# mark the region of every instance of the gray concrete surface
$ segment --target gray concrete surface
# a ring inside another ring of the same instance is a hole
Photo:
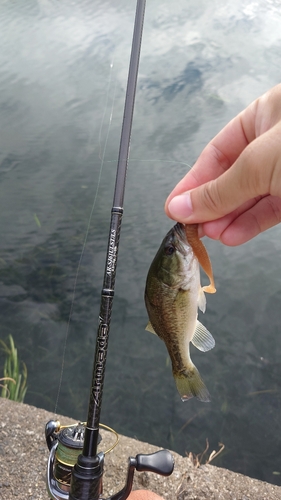
[[[46,470],[48,454],[44,436],[45,423],[49,420],[55,418],[53,414],[41,409],[0,398],[0,500],[11,500],[16,498],[32,500],[43,499],[48,499],[45,483]],[[169,478],[150,473],[135,473],[134,489],[149,489],[170,500],[281,500],[281,487],[276,486],[263,482],[220,468],[210,465],[195,467],[190,459],[173,453],[175,461],[175,471]],[[107,498],[121,489],[125,481],[128,460],[128,456],[134,456],[138,453],[151,453],[157,451],[157,447],[120,435],[120,441],[116,448],[105,457],[104,491],[103,497]],[[102,430],[102,438],[101,448],[104,452],[114,441],[112,434]],[[67,417],[56,416],[63,425],[75,422]]]

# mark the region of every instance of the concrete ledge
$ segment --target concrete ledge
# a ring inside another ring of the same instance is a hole
[[[27,499],[48,499],[45,482],[48,453],[44,437],[44,429],[47,421],[54,418],[53,414],[41,409],[0,398],[0,500]],[[189,458],[173,453],[175,460],[175,470],[171,477],[166,478],[150,473],[135,473],[134,489],[149,489],[170,500],[281,500],[281,487],[262,482],[209,464],[195,469]],[[129,456],[134,456],[138,453],[152,453],[160,448],[120,435],[120,442],[116,448],[106,456],[105,463],[104,486],[104,499],[123,488],[125,480]],[[108,449],[114,440],[111,434],[106,431],[102,431],[102,450]],[[74,422],[71,418],[56,416],[63,425]]]

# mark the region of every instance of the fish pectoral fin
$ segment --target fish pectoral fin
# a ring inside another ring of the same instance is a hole
[[[215,345],[215,341],[212,335],[211,334],[204,325],[203,325],[197,320],[196,328],[193,337],[191,341],[193,345],[201,351],[205,352],[211,350]]]
[[[204,292],[204,288],[206,287],[200,287],[198,297],[198,306],[200,310],[204,313],[205,313],[206,307],[206,298]]]
[[[149,321],[145,329],[146,330],[156,335],[157,335],[150,321]]]

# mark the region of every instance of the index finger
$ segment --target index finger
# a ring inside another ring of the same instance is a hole
[[[175,196],[194,188],[218,177],[226,171],[236,160],[249,143],[255,138],[255,129],[256,101],[247,108],[228,123],[212,140],[205,148],[192,168],[176,186],[167,199],[165,207],[167,207],[171,199]]]

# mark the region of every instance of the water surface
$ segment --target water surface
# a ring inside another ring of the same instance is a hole
[[[183,404],[176,391],[164,343],[144,330],[147,320],[143,297],[147,269],[162,239],[172,224],[162,212],[165,198],[212,137],[233,117],[255,98],[280,81],[281,54],[280,11],[278,1],[187,1],[149,0],[147,5],[126,192],[102,415],[102,421],[125,434],[185,453],[203,451],[208,437],[211,451],[223,443],[226,449],[214,463],[276,484],[281,484],[281,391],[280,387],[281,367],[280,307],[281,295],[280,252],[280,226],[238,248],[227,248],[216,242],[206,241],[213,263],[218,294],[208,297],[207,312],[202,320],[216,338],[216,349],[206,354],[193,350],[192,358],[199,368],[212,396],[212,402],[206,405],[194,400]],[[0,14],[0,122],[1,126],[0,145],[0,338],[5,339],[10,332],[28,369],[28,390],[25,402],[54,411],[58,388],[68,320],[76,282],[73,312],[67,340],[58,411],[82,420],[86,418],[96,330],[115,177],[134,17],[135,3],[126,1],[72,1],[27,0],[22,4],[3,1]],[[77,279],[77,269],[86,235],[87,239]]]

